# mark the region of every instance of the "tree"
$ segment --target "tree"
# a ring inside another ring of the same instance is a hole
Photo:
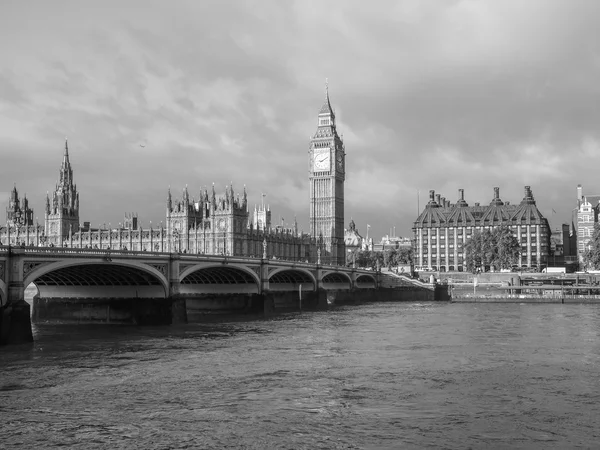
[[[473,272],[477,269],[489,264],[489,250],[491,239],[491,233],[487,230],[482,231],[475,231],[463,246],[464,261],[468,270]]]
[[[356,254],[356,265],[361,268],[370,267],[371,253],[370,251],[366,250],[359,250]]]
[[[593,270],[600,268],[600,224],[596,223],[591,238],[589,242],[586,250],[583,256],[583,260],[586,267]]]
[[[356,253],[356,263],[357,267],[368,268],[375,270],[380,269],[384,264],[384,255],[382,252],[378,252],[365,250],[363,251],[361,250]]]
[[[502,226],[495,229],[492,233],[493,253],[492,264],[495,268],[506,269],[510,269],[518,260],[521,248],[519,241],[514,235],[510,228],[506,226]]]
[[[411,247],[399,247],[396,254],[396,265],[413,265],[413,259],[414,253],[412,245]]]
[[[390,269],[393,267],[397,265],[397,252],[396,248],[386,249],[383,255],[384,263],[383,261],[384,266]]]
[[[490,266],[496,269],[508,269],[517,261],[520,251],[520,245],[518,240],[507,226],[500,226],[493,230],[475,231],[463,248],[465,265],[469,271],[474,271],[478,268],[485,270],[485,266]]]

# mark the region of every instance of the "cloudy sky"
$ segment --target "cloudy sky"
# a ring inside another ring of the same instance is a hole
[[[554,226],[569,220],[579,182],[587,194],[600,194],[600,2],[593,0],[535,0],[267,1],[34,1],[4,0],[0,7],[0,190],[4,204],[13,183],[30,198],[36,216],[42,220],[45,194],[56,185],[66,135],[81,200],[80,220],[117,224],[126,212],[137,212],[143,225],[164,221],[167,187],[178,197],[186,184],[194,196],[214,183],[220,193],[231,181],[238,192],[246,185],[252,206],[265,192],[275,219],[291,223],[295,214],[301,227],[308,232],[308,142],[316,130],[317,114],[323,102],[325,78],[347,151],[346,224],[353,217],[362,235],[370,223],[370,235],[377,240],[395,226],[397,235],[411,236],[411,227],[431,188],[455,203],[462,187],[468,202],[490,203],[496,185],[505,201],[520,202],[525,184],[531,186],[539,207]]]

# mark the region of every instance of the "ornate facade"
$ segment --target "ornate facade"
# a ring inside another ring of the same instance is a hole
[[[25,195],[21,200],[15,185],[9,196],[8,206],[6,209],[6,226],[0,226],[0,243],[5,244],[11,243],[13,245],[17,245],[24,242],[28,242],[36,236],[43,236],[43,227],[33,223],[33,210],[29,207],[29,203]]]
[[[24,226],[29,226],[33,225],[33,210],[29,207],[28,198],[24,195],[22,201],[19,196],[16,186],[16,184],[10,194],[8,206],[6,210],[6,221],[14,228]]]
[[[69,159],[68,144],[65,140],[65,147],[58,182],[52,195],[52,200],[48,194],[46,198],[45,217],[45,234],[49,239],[48,243],[58,245],[71,234],[79,230],[79,195],[73,180],[73,172]]]
[[[345,264],[346,254],[344,240],[344,192],[345,170],[345,148],[342,140],[339,136],[336,129],[335,114],[330,103],[327,86],[325,101],[318,115],[318,123],[316,132],[310,141],[309,152],[310,210],[309,216],[311,235],[318,239],[322,246],[325,261],[340,265]]]
[[[19,201],[16,187],[11,193],[7,210],[7,226],[0,227],[0,241],[1,245],[36,246],[61,246],[71,248],[84,248],[138,251],[150,251],[249,256],[317,262],[318,254],[316,240],[298,230],[297,224],[293,228],[271,227],[271,212],[263,208],[255,212],[254,221],[249,220],[249,215],[246,188],[241,195],[236,195],[232,185],[226,188],[224,195],[217,196],[213,185],[211,193],[204,189],[197,200],[190,197],[187,186],[183,190],[181,199],[173,199],[170,188],[167,194],[165,226],[142,228],[136,214],[126,214],[123,224],[116,228],[92,228],[87,221],[80,228],[79,213],[79,196],[73,178],[73,172],[69,159],[68,147],[66,143],[57,185],[53,193],[46,197],[45,225],[41,226],[32,224],[33,212],[28,206],[27,200]]]
[[[520,204],[513,205],[500,199],[499,188],[494,187],[494,198],[488,206],[482,206],[478,203],[470,207],[464,199],[464,191],[459,189],[459,200],[454,204],[430,190],[430,200],[414,224],[415,270],[461,271],[465,270],[463,251],[463,246],[475,231],[490,230],[500,226],[508,226],[521,243],[521,253],[517,264],[522,267],[538,268],[545,263],[549,253],[550,229],[547,219],[543,217],[538,209],[530,187],[525,185],[525,195]]]
[[[585,253],[588,249],[588,245],[594,230],[594,226],[598,221],[600,210],[600,195],[583,195],[583,186],[577,185],[577,207],[574,211],[573,223],[574,233],[576,238],[578,262],[583,263],[583,258]]]

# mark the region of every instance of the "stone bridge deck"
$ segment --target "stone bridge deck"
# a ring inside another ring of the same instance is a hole
[[[144,252],[48,247],[0,247],[0,343],[32,341],[30,307],[25,300],[25,289],[32,284],[37,288],[33,301],[33,320],[69,320],[105,322],[162,323],[186,322],[190,316],[228,312],[265,312],[288,308],[320,308],[334,302],[355,302],[361,299],[375,299],[381,284],[381,274],[368,270],[278,259],[152,252]]]
[[[348,289],[377,288],[378,278],[376,273],[366,270],[282,260],[224,256],[163,253],[39,247],[16,248],[0,247],[0,305],[21,301],[18,291],[34,282],[42,294],[95,297],[109,286],[111,296],[128,296],[133,293],[139,297],[169,297],[180,294],[217,293],[251,293],[260,294],[271,291],[297,291],[301,284],[304,291],[316,291],[320,289]]]

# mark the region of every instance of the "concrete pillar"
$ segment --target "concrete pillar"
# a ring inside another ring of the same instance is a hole
[[[426,262],[427,260],[426,266],[427,269],[431,268],[432,249],[431,245],[433,230],[432,228],[428,228],[428,232],[427,251],[427,257]]]
[[[423,263],[423,243],[422,228],[418,228],[417,231],[417,254],[419,259],[418,262],[419,268],[422,269]]]
[[[440,250],[441,252],[440,235],[440,229],[436,227],[435,231],[436,235],[436,262],[437,260],[436,266],[434,269],[439,272],[441,267],[441,255]]]
[[[458,239],[458,227],[454,227],[453,232],[453,246],[454,244],[453,253],[453,260],[454,270],[458,272],[458,244],[459,246]]]
[[[24,249],[10,249],[6,259],[7,267],[7,302],[5,306],[0,307],[0,345],[5,344],[18,344],[22,343],[33,342],[30,314],[30,306],[24,299],[24,290],[23,263]]]
[[[260,269],[260,276],[259,295],[269,291],[269,266],[268,259],[262,259]]]
[[[519,255],[518,259],[519,265],[519,271],[521,266],[522,268],[523,263],[522,262],[523,258],[522,243],[522,230],[520,225],[517,225],[517,237],[519,244],[520,248],[519,249]]]
[[[450,263],[449,258],[450,260],[450,254],[448,240],[448,229],[447,226],[444,230],[444,254],[446,263],[445,264],[445,271],[448,272]]]
[[[179,266],[180,261],[180,257],[176,254],[172,254],[169,260],[168,272],[169,284],[169,290],[166,296],[172,298],[177,298],[180,294]]]
[[[538,271],[541,264],[541,236],[540,225],[536,225],[535,230],[536,228],[536,259],[538,267]]]
[[[531,240],[531,229],[530,225],[526,225],[527,239],[527,267],[531,267]]]

